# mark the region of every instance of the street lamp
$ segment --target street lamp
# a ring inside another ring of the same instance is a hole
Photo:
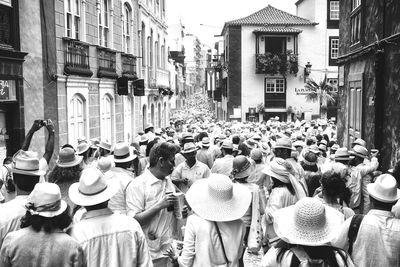
[[[306,66],[305,64],[304,75],[304,82],[306,82],[311,72],[311,67],[313,66],[309,63],[311,62],[307,62]]]

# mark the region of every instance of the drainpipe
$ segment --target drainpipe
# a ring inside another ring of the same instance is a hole
[[[374,139],[375,147],[381,151],[383,146],[383,136],[385,113],[384,99],[385,87],[385,53],[384,48],[377,47],[375,52],[375,56],[374,60],[375,64],[375,80],[376,84],[375,93],[375,101],[374,105],[375,109],[375,130]],[[386,0],[383,0],[382,28],[382,35],[381,39],[386,38],[386,29],[385,31],[386,23]]]

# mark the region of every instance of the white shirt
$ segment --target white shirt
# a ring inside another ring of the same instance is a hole
[[[211,170],[212,173],[216,173],[223,174],[229,176],[230,176],[231,173],[233,168],[233,163],[234,157],[231,155],[226,155],[222,158],[216,159],[213,166]]]
[[[140,266],[144,267],[153,266],[147,244],[142,230],[138,222],[134,219],[125,215],[113,213],[109,208],[90,211],[83,214],[81,221],[72,226],[70,235],[79,242],[83,249],[88,267],[107,266],[119,267],[132,266]]]
[[[352,258],[356,266],[368,267],[385,266],[400,266],[400,219],[395,218],[393,213],[387,211],[372,209],[364,217],[362,221],[355,241],[353,247]],[[344,222],[336,239],[332,243],[339,248],[348,249],[348,234],[351,218],[350,218]]]
[[[175,192],[175,187],[168,177],[163,180],[157,179],[147,168],[144,173],[133,180],[128,186],[126,193],[127,216],[135,217],[137,213],[142,212],[152,207],[161,199],[165,196],[165,192]],[[166,257],[163,255],[170,246],[173,238],[176,227],[176,220],[172,212],[168,212],[166,208],[160,211],[156,214],[148,225],[141,225],[146,236],[150,251],[153,260]]]
[[[207,165],[197,160],[196,159],[196,163],[191,167],[190,168],[186,162],[186,161],[179,164],[174,170],[171,176],[171,180],[174,181],[180,182],[178,188],[185,194],[194,182],[200,179],[209,177],[210,175],[210,170]],[[187,184],[182,181],[186,179],[188,180]]]
[[[117,167],[113,167],[110,171],[106,172],[105,175],[108,179],[112,179],[112,181],[118,184],[118,190],[116,194],[109,200],[109,207],[112,211],[124,214],[126,214],[126,196],[125,196],[127,188],[129,184],[133,179],[134,178],[133,173],[130,173],[124,169]]]
[[[10,232],[12,232],[20,229],[20,219],[26,214],[26,210],[24,207],[27,201],[28,195],[21,195],[17,196],[12,200],[3,204],[0,204],[0,247],[6,235]]]
[[[185,232],[184,243],[182,253],[178,260],[180,266],[189,267],[211,267],[224,266],[225,260],[221,244],[214,223],[201,218],[195,214],[188,217]],[[218,222],[218,227],[220,230],[224,246],[228,259],[231,263],[230,267],[238,267],[238,259],[239,259],[243,250],[243,240],[245,232],[244,226],[241,220],[234,220],[236,221],[224,222]]]

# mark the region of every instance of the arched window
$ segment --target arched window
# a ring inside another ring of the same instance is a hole
[[[154,104],[151,104],[151,124],[153,124],[154,126],[155,122],[155,111]]]
[[[101,46],[108,47],[110,46],[109,41],[109,32],[110,12],[110,5],[109,0],[101,0],[100,3],[98,10],[98,28],[99,34],[98,32],[99,40],[99,45]]]
[[[124,96],[124,136],[125,142],[131,143],[132,141],[132,98],[128,96]]]
[[[162,125],[162,116],[161,103],[159,103],[158,106],[158,119],[157,117],[158,121],[158,124],[157,124],[160,129],[162,127],[161,123]]]
[[[68,131],[69,143],[73,145],[77,145],[77,139],[83,136],[86,136],[86,114],[85,103],[86,105],[84,98],[78,94],[75,94],[72,98],[70,102],[69,109],[69,127]]]
[[[142,21],[141,39],[141,43],[142,41],[141,46],[142,50],[141,53],[142,51],[141,57],[142,55],[142,66],[145,66],[146,64],[146,40],[145,25]]]
[[[158,50],[159,42],[157,41],[156,40],[154,45],[155,57],[155,67],[158,68],[159,68],[159,48]]]
[[[110,95],[106,94],[102,97],[100,106],[101,108],[101,139],[104,141],[111,143],[113,142],[113,101]]]
[[[126,53],[132,53],[131,42],[131,25],[130,25],[132,18],[132,14],[130,6],[126,3],[124,5],[123,11],[122,28],[123,44],[122,42],[123,47],[123,51]]]

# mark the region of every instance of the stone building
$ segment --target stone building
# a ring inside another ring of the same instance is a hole
[[[336,84],[338,72],[336,64],[336,58],[338,54],[338,1],[302,0],[296,2],[297,16],[270,6],[270,5],[246,17],[226,22],[221,33],[224,39],[224,49],[215,73],[220,75],[215,80],[217,87],[213,95],[217,97],[222,106],[222,119],[228,119],[251,120],[256,121],[277,116],[282,120],[290,119],[291,114],[295,113],[302,118],[309,119],[318,117],[320,109],[319,103],[307,102],[305,96],[307,92],[304,87],[307,79],[311,78],[318,82],[323,79],[326,75],[330,83]]]
[[[366,140],[368,148],[376,148],[380,150],[381,167],[385,170],[394,165],[400,158],[400,76],[400,2],[389,0],[373,0],[369,1],[357,0],[350,1],[340,1],[340,54],[338,59],[339,67],[339,79],[340,107],[338,125],[338,139],[344,145],[349,145],[356,138],[360,137]]]

